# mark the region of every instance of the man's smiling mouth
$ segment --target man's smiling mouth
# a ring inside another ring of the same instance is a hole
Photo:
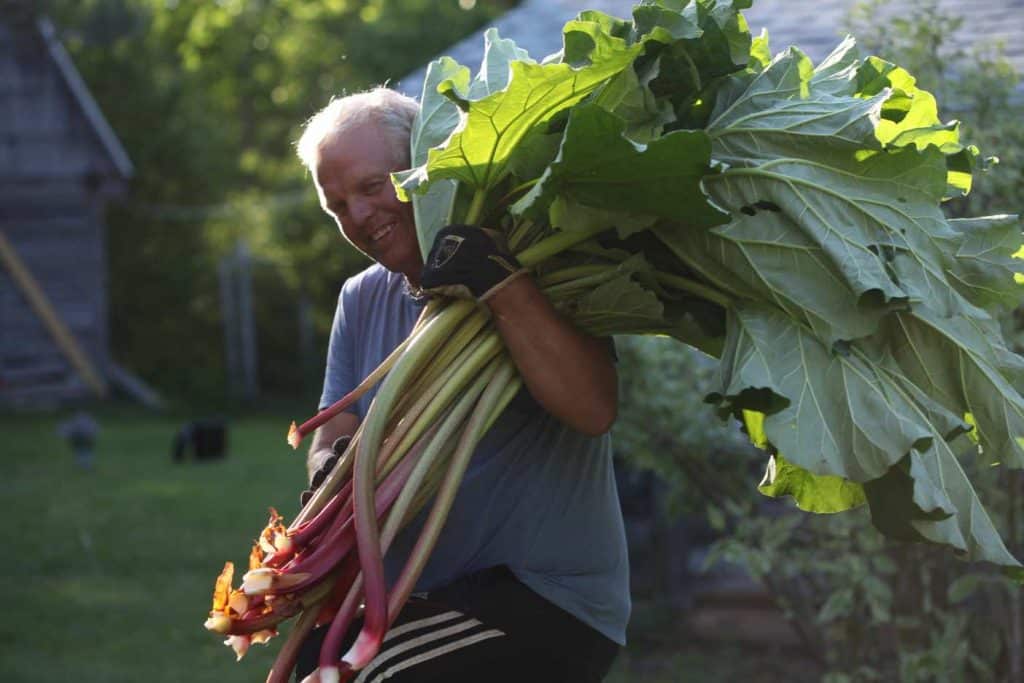
[[[395,223],[390,223],[378,229],[369,236],[371,243],[375,243],[381,240],[390,234],[395,227]]]

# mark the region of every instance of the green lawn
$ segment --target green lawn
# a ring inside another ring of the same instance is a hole
[[[261,530],[271,504],[289,519],[297,510],[297,494],[304,484],[302,457],[289,449],[283,440],[290,414],[286,408],[277,416],[240,418],[230,421],[230,456],[222,462],[174,464],[170,457],[171,440],[183,420],[126,409],[107,409],[100,413],[101,433],[94,472],[80,471],[55,429],[60,417],[0,415],[0,460],[6,468],[0,486],[6,518],[0,542],[13,559],[3,564],[3,618],[0,622],[0,679],[5,683],[114,683],[145,680],[154,683],[263,681],[280,641],[254,648],[240,664],[219,638],[203,630],[214,579],[227,559],[245,567],[250,540]],[[674,626],[680,622],[674,617],[646,625],[644,605],[639,604],[631,628],[631,644],[617,662],[608,683],[711,683],[743,680],[794,680],[767,676],[771,654],[694,641]]]
[[[102,682],[137,681],[262,681],[276,649],[256,648],[238,665],[221,640],[203,629],[214,579],[228,558],[244,568],[250,541],[263,526],[268,505],[275,505],[287,518],[296,513],[298,492],[304,483],[302,459],[284,444],[287,417],[238,419],[230,422],[230,456],[222,462],[174,464],[169,456],[172,439],[181,421],[132,412],[100,416],[101,431],[94,472],[78,471],[66,446],[55,433],[56,417],[0,415],[0,460],[5,468],[0,490],[6,517],[0,541],[11,555],[2,568],[4,616],[0,625],[0,675],[4,681]]]

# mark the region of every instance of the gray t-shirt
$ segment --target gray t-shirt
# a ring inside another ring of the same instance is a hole
[[[415,589],[427,592],[475,571],[506,564],[525,585],[617,643],[623,644],[630,608],[628,561],[624,529],[613,470],[609,435],[592,438],[571,429],[541,409],[524,390],[485,436],[474,454],[435,549]],[[404,278],[376,264],[348,280],[342,289],[331,335],[321,409],[338,400],[365,378],[409,334],[423,307],[408,293]],[[384,562],[389,581],[396,579],[418,535],[425,512],[397,537]],[[358,401],[353,412],[362,420],[376,391],[369,392]]]

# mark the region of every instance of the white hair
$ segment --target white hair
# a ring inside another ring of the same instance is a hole
[[[374,122],[387,131],[395,146],[395,159],[405,164],[410,160],[409,143],[413,121],[420,110],[416,100],[388,88],[381,86],[360,93],[334,98],[322,109],[311,117],[304,125],[302,134],[296,144],[298,157],[307,169],[314,173],[321,151],[348,128],[366,122]]]

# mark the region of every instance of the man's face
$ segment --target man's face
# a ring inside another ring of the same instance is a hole
[[[404,169],[404,159],[395,159],[395,146],[384,129],[372,122],[364,122],[350,128],[332,140],[321,151],[313,174],[322,208],[335,219],[343,235],[358,249],[391,271],[403,273],[413,284],[418,284],[422,263],[414,222],[412,204],[398,201],[389,173]]]

